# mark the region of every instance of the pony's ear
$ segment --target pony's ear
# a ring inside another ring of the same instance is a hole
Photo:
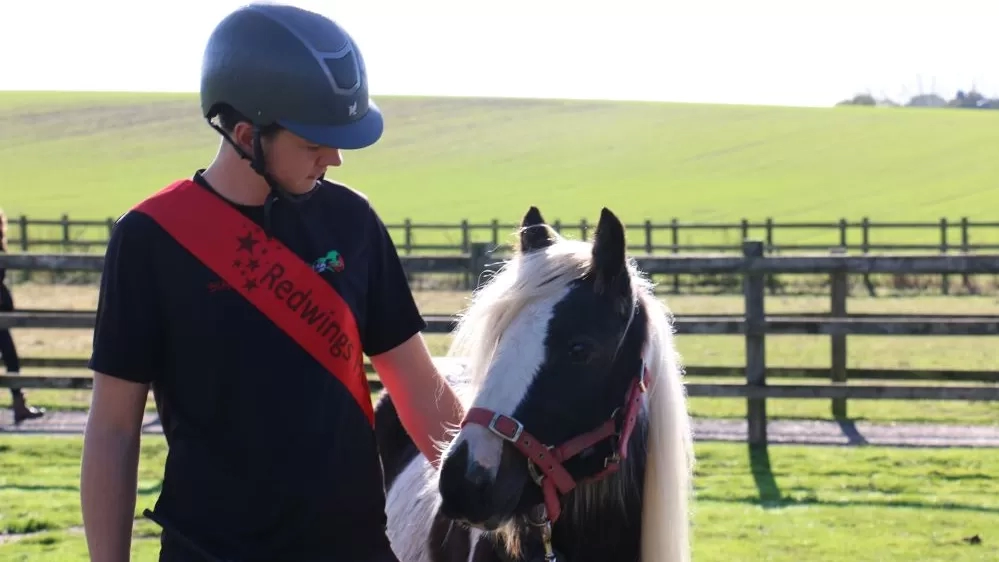
[[[606,206],[602,210],[595,234],[592,250],[592,262],[590,274],[596,282],[597,291],[601,291],[608,287],[616,286],[620,282],[627,280],[626,243],[625,230],[623,224]]]
[[[523,218],[521,225],[520,236],[520,252],[525,253],[551,246],[557,240],[557,234],[545,222],[540,212],[537,207],[532,205]]]

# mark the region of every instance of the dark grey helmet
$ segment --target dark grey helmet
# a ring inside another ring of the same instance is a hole
[[[358,149],[372,145],[381,137],[384,126],[380,110],[369,97],[366,70],[360,51],[348,33],[329,18],[297,7],[275,4],[251,4],[237,9],[222,20],[211,34],[204,53],[201,80],[201,103],[204,116],[211,121],[220,104],[227,104],[257,125],[263,126],[275,123],[314,143],[340,149]]]

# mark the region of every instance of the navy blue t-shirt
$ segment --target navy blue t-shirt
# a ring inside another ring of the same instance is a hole
[[[135,211],[122,215],[111,234],[102,279],[90,369],[118,378],[152,384],[169,449],[162,489],[154,510],[201,546],[223,557],[238,560],[392,560],[385,531],[384,490],[373,430],[349,391],[299,345],[167,234],[152,218]],[[280,198],[271,207],[272,234],[311,265],[337,251],[337,267],[317,267],[349,305],[356,320],[364,354],[372,356],[394,348],[425,328],[389,232],[364,196],[347,187],[325,180],[308,201],[294,205]],[[229,204],[263,227],[264,207]],[[163,560],[176,545],[164,538]],[[211,190],[198,171],[193,181]]]

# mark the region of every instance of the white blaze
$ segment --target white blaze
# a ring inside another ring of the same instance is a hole
[[[553,296],[527,305],[510,325],[497,347],[485,378],[472,406],[484,408],[510,417],[524,398],[545,358],[545,341],[549,322],[553,315],[554,306],[569,292],[567,288]],[[502,454],[503,440],[485,427],[475,424],[468,424],[459,433],[451,447],[455,448],[463,443],[468,443],[469,461],[477,463],[488,470],[492,477],[496,477]]]

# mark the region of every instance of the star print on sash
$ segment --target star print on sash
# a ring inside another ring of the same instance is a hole
[[[231,265],[238,270],[241,276],[245,278],[243,288],[251,291],[259,287],[259,280],[256,276],[262,271],[266,271],[271,261],[265,257],[269,250],[277,242],[268,238],[259,226],[252,224],[244,224],[245,234],[236,237],[235,257]]]

